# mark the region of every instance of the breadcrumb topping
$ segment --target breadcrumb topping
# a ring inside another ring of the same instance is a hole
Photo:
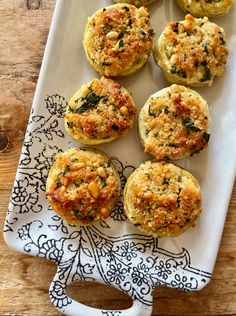
[[[207,17],[197,19],[189,14],[187,14],[184,21],[170,23],[165,29],[160,38],[159,43],[159,48],[162,44],[161,52],[168,63],[168,69],[169,73],[186,80],[187,84],[193,84],[197,82],[211,84],[214,78],[222,75],[227,60],[228,50],[226,46],[225,35],[224,30],[216,24],[209,21]],[[159,64],[162,68],[164,61],[160,60]]]
[[[163,162],[154,162],[148,161],[140,165],[130,177],[127,182],[125,194],[125,209],[130,221],[142,231],[148,234],[159,237],[168,236],[176,236],[191,226],[197,217],[201,212],[201,194],[199,186],[195,178],[188,172],[172,164]]]
[[[140,112],[139,129],[141,140],[144,146],[145,151],[155,156],[156,160],[169,159],[177,159],[193,155],[208,146],[208,142],[210,137],[209,128],[209,112],[207,103],[202,98],[199,94],[192,90],[180,85],[173,85],[162,90],[150,97]]]
[[[95,79],[87,85],[84,86],[73,96],[68,105],[65,117],[66,130],[76,139],[83,141],[89,139],[90,141],[97,140],[105,141],[126,135],[133,126],[136,111],[136,107],[128,91],[116,82],[103,76],[101,79]]]
[[[96,150],[80,149],[73,148],[57,155],[56,160],[51,169],[47,180],[46,191],[46,195],[49,202],[57,213],[64,218],[70,223],[78,225],[85,225],[108,217],[112,207],[114,206],[119,196],[120,186],[118,177],[108,158]]]
[[[146,62],[152,50],[152,39],[154,35],[153,30],[150,26],[150,19],[147,10],[143,7],[137,9],[135,6],[127,4],[116,4],[97,11],[93,16],[89,18],[84,37],[84,47],[90,62],[98,72],[107,76],[116,76],[126,74],[139,67],[138,65]]]

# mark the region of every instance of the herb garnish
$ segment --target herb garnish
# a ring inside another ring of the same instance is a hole
[[[69,105],[68,108],[68,113],[76,113],[76,110],[78,109],[71,108]]]
[[[149,104],[148,111],[149,115],[152,116],[156,117],[156,113],[152,112],[151,105],[152,104]]]
[[[207,81],[211,79],[211,73],[209,68],[205,66],[204,67],[205,72],[202,79],[201,78],[201,82]]]
[[[73,128],[73,122],[67,122],[68,129],[69,128]]]
[[[208,44],[207,43],[203,43],[201,46],[204,48],[204,52],[208,52]]]
[[[108,25],[103,25],[101,28],[105,31],[107,31],[111,29],[112,28]]]
[[[196,132],[201,131],[201,129],[195,126],[193,122],[186,118],[183,119],[183,124],[188,131],[191,131]]]
[[[206,143],[208,143],[210,138],[210,134],[209,134],[205,132],[204,131],[203,138]]]
[[[65,170],[59,174],[59,176],[60,178],[65,176],[70,170],[70,166],[66,166]]]
[[[110,66],[112,63],[108,61],[102,61],[101,65],[104,66]]]
[[[226,43],[226,42],[223,37],[220,37],[220,44],[225,45]]]
[[[88,214],[88,219],[89,221],[93,221],[94,219],[94,215],[91,213]]]
[[[176,66],[172,66],[171,69],[171,73],[173,74],[177,73],[177,69]]]
[[[75,210],[74,213],[77,218],[83,219],[84,216],[83,215],[81,211],[77,210]]]
[[[124,46],[124,42],[123,39],[120,39],[118,43],[119,48],[120,48]]]
[[[101,97],[97,95],[92,91],[90,91],[86,96],[81,98],[82,102],[83,101],[85,102],[75,111],[78,113],[82,113],[93,107],[98,104],[101,98]]]

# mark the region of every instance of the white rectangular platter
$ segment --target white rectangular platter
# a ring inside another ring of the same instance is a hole
[[[58,270],[49,290],[51,301],[60,311],[67,315],[84,316],[110,315],[132,316],[151,315],[152,305],[152,289],[158,286],[167,286],[190,291],[198,290],[205,286],[210,280],[214,267],[236,171],[236,109],[235,105],[236,93],[235,87],[236,67],[236,12],[233,7],[228,15],[213,20],[225,29],[229,52],[229,59],[223,77],[215,80],[212,87],[199,88],[198,92],[209,102],[212,119],[211,137],[208,149],[191,158],[181,160],[177,163],[192,173],[199,181],[202,190],[203,212],[195,226],[176,238],[155,239],[141,234],[133,225],[128,222],[124,214],[121,200],[107,221],[83,228],[77,228],[67,224],[49,207],[45,195],[45,184],[48,171],[57,152],[80,144],[74,141],[65,133],[63,117],[68,100],[80,86],[98,76],[87,62],[82,45],[83,32],[88,17],[101,7],[113,4],[111,0],[58,0],[56,6],[37,87],[33,105],[6,219],[4,230],[5,239],[8,245],[15,250],[55,261],[58,265]],[[72,300],[66,293],[66,285],[77,280],[93,280],[112,285],[131,296],[135,302],[130,309],[123,311],[108,311],[92,309]],[[99,147],[111,156],[124,183],[128,175],[142,162],[150,158],[144,154],[138,140],[135,127],[127,137]],[[156,66],[151,55],[144,68],[132,76],[117,80],[131,92],[139,110],[151,94],[169,85],[164,79],[160,69]],[[159,0],[150,7],[151,22],[157,38],[168,22],[182,20],[184,16],[173,0]]]

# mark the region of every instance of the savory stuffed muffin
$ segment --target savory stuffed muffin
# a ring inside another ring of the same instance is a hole
[[[198,87],[206,85],[212,86],[211,85],[215,77],[222,75],[227,60],[228,50],[226,46],[225,35],[224,29],[220,27],[216,24],[209,21],[207,17],[197,19],[188,14],[183,21],[170,23],[165,29],[157,41],[154,52],[154,57],[157,63],[163,71],[166,78],[169,82]]]
[[[182,233],[192,225],[202,210],[201,203],[201,193],[199,185],[196,179],[188,172],[170,163],[160,162],[155,162],[147,161],[139,166],[129,177],[125,187],[124,196],[124,206],[125,212],[129,220],[139,229],[143,232],[154,237],[177,236]]]
[[[152,49],[152,40],[154,35],[153,30],[150,25],[150,20],[148,12],[144,7],[140,7],[139,9],[132,5],[119,3],[119,4],[112,5],[99,10],[92,15],[89,19],[85,30],[83,43],[86,55],[89,62],[92,66],[99,74],[107,76],[124,76],[132,74],[141,68],[147,61]]]
[[[203,16],[211,17],[220,16],[228,13],[233,3],[233,0],[177,0],[177,2],[179,6],[183,11],[191,13],[193,16],[200,17],[205,17]]]
[[[118,174],[111,163],[109,159],[103,152],[94,149],[72,148],[57,155],[56,160],[50,169],[46,184],[46,194],[48,201],[56,212],[70,224],[78,225],[87,225],[107,218],[118,200],[120,193],[120,180]]]
[[[141,144],[143,145],[145,152],[152,154],[157,160],[168,159],[179,159],[185,157],[191,156],[207,147],[210,136],[210,116],[207,102],[196,92],[184,86],[173,84],[172,86],[163,89],[150,96],[140,112],[139,117],[139,133]]]
[[[120,3],[126,3],[131,4],[137,6],[135,7],[147,6],[152,3],[156,1],[157,0],[114,0],[115,2]]]
[[[103,77],[100,79],[95,79],[86,85],[82,86],[80,90],[71,98],[67,107],[65,117],[65,127],[68,133],[74,138],[85,144],[99,144],[112,141],[122,136],[125,136],[133,126],[136,112],[136,107],[131,96],[127,90],[119,84],[111,79]]]

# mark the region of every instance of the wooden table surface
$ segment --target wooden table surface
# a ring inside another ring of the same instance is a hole
[[[17,166],[27,120],[31,106],[52,15],[56,0],[0,0],[0,41],[1,45],[0,64],[0,143],[1,150],[5,146],[8,140],[5,131],[9,138],[9,146],[0,155],[0,224],[2,229],[5,219],[6,211]],[[225,227],[212,280],[209,285],[200,292],[192,293],[181,292],[173,289],[164,288],[156,289],[154,293],[154,304],[153,315],[236,315],[236,186],[235,184],[226,220]],[[38,258],[16,253],[6,247],[1,233],[0,238],[0,269],[1,273],[0,282],[0,315],[59,315],[50,302],[48,295],[48,288],[56,270],[54,263]],[[128,308],[131,304],[130,299],[118,291],[99,284],[83,283],[70,286],[68,291],[71,296],[83,303],[94,307],[111,309],[122,308]],[[15,116],[22,118],[16,120]]]

